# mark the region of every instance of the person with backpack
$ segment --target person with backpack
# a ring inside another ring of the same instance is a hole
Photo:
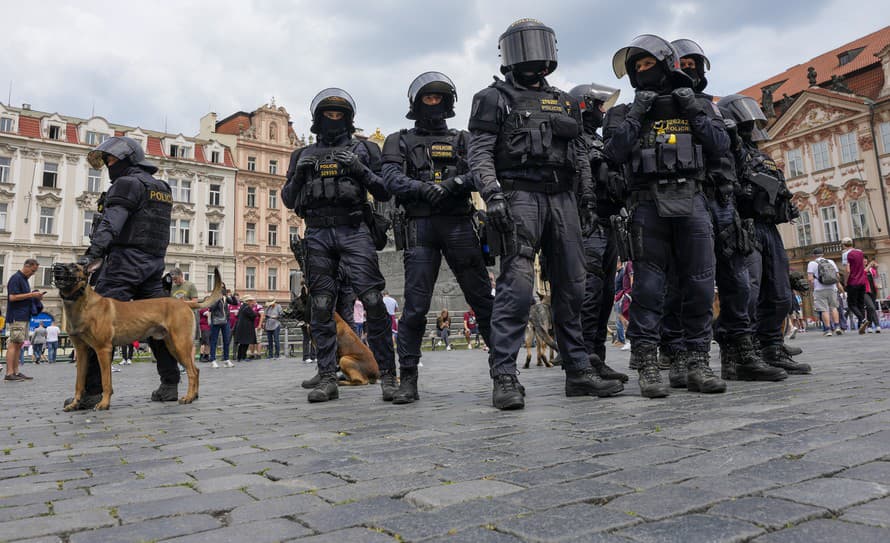
[[[808,263],[807,271],[814,299],[814,310],[820,313],[823,324],[824,334],[827,338],[833,335],[842,335],[844,331],[840,328],[837,296],[838,288],[844,288],[840,285],[838,267],[832,260],[824,258],[824,253],[822,247],[816,247],[813,251],[814,259]]]

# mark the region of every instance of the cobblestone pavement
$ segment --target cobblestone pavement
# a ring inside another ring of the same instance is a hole
[[[381,402],[379,386],[342,388],[340,401],[310,405],[298,383],[315,370],[294,359],[245,363],[228,370],[201,365],[201,397],[194,405],[160,404],[147,400],[158,379],[151,363],[135,364],[114,375],[115,390],[111,412],[62,413],[61,401],[73,391],[74,365],[25,365],[34,382],[0,384],[0,540],[103,542],[108,541],[261,542],[297,539],[308,542],[463,541],[483,542],[740,541],[890,541],[890,334],[826,338],[811,332],[796,340],[815,369],[813,376],[796,376],[781,384],[733,383],[725,395],[707,396],[678,391],[666,400],[642,400],[633,377],[622,396],[608,399],[564,398],[562,371],[533,367],[520,375],[529,395],[525,411],[500,413],[492,408],[484,354],[475,350],[425,354],[419,403],[399,407]],[[609,347],[610,364],[627,369],[627,353]]]

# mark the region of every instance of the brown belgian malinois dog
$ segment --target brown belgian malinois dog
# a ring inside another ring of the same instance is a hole
[[[54,283],[63,298],[66,328],[76,352],[76,382],[74,400],[64,407],[65,411],[76,410],[84,393],[88,361],[88,347],[97,353],[102,379],[102,400],[95,406],[95,410],[108,410],[112,393],[111,360],[114,345],[124,345],[149,338],[163,341],[173,357],[186,368],[188,379],[188,390],[178,403],[190,403],[198,398],[199,371],[195,364],[193,339],[195,326],[194,309],[207,308],[222,297],[222,283],[219,271],[215,271],[214,288],[210,296],[199,302],[189,302],[173,298],[155,298],[124,302],[104,297],[95,292],[89,283],[89,276],[102,265],[99,259],[85,268],[77,263],[53,265]]]

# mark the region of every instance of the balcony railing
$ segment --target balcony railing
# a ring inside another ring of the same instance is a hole
[[[790,261],[811,260],[813,255],[813,250],[818,247],[822,248],[825,258],[834,259],[839,258],[844,250],[840,241],[836,241],[791,248],[787,250]],[[873,238],[856,238],[852,241],[854,247],[863,251],[868,256],[874,255],[875,251],[875,243]]]

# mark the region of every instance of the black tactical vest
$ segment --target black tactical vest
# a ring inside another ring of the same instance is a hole
[[[584,132],[582,136],[587,150],[587,158],[590,163],[597,201],[597,215],[600,221],[604,224],[608,223],[610,216],[618,214],[624,205],[624,195],[623,178],[619,175],[616,179],[615,172],[610,172],[603,153],[604,142],[598,135]]]
[[[312,176],[302,187],[298,200],[298,210],[305,216],[330,215],[335,207],[340,215],[359,210],[368,200],[367,191],[359,181],[352,178],[332,156],[334,152],[345,149],[354,152],[357,146],[364,144],[360,141],[349,140],[340,146],[330,147],[321,147],[317,144],[311,145],[302,150],[300,157],[317,157],[318,164]]]
[[[660,95],[656,99],[651,110],[646,114],[641,123],[640,138],[634,147],[625,172],[631,190],[646,190],[654,181],[667,182],[684,180],[703,182],[706,177],[706,164],[702,145],[692,131],[690,123],[676,105],[671,95]],[[712,109],[709,103],[708,109]]]
[[[445,180],[460,175],[465,175],[469,170],[466,158],[466,133],[454,129],[436,133],[420,133],[415,129],[401,131],[399,140],[403,143],[405,151],[404,160],[404,172],[408,177],[427,183],[440,183]],[[410,216],[427,216],[431,214],[456,215],[470,214],[473,210],[468,193],[447,197],[434,211],[427,203],[414,201],[408,202],[398,199],[399,204],[405,207]],[[472,183],[468,177],[464,182]]]
[[[117,247],[135,248],[153,256],[165,256],[170,240],[170,231],[172,204],[173,200],[169,186],[163,181],[156,179],[146,172],[141,172],[134,176],[141,182],[145,190],[144,201],[130,216],[124,226],[119,236],[112,241],[112,246]]]
[[[549,172],[563,173],[570,180],[574,174],[575,167],[569,143],[580,134],[580,123],[572,113],[573,101],[569,95],[555,88],[546,91],[531,89],[518,89],[508,82],[497,81],[491,85],[507,99],[508,113],[500,127],[495,150],[495,167],[499,178],[538,181],[542,179],[552,180],[552,175],[548,176]]]
[[[739,215],[744,218],[754,218],[767,223],[778,224],[784,223],[794,219],[799,214],[791,202],[791,194],[786,185],[783,173],[772,159],[756,150],[745,150],[743,161],[744,165],[740,183],[740,189],[737,200]]]

